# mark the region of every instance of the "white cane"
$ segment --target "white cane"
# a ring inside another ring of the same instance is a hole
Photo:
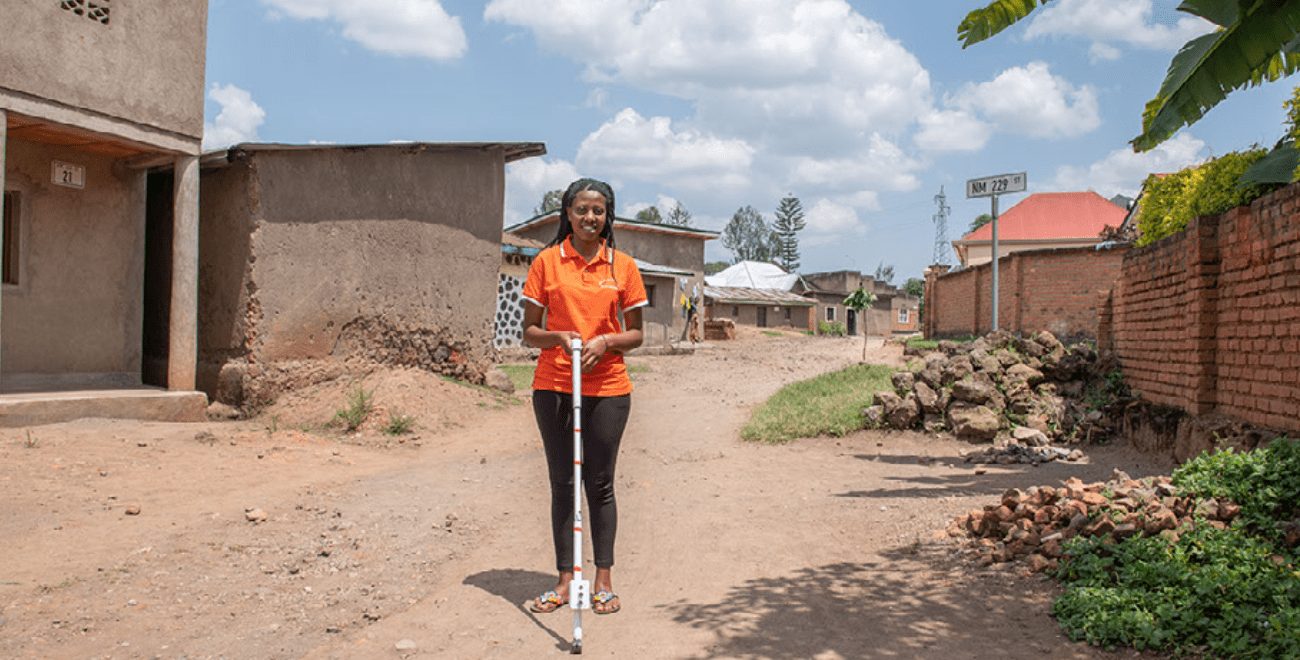
[[[574,612],[573,643],[571,649],[572,654],[582,654],[582,609],[590,609],[590,583],[582,576],[583,553],[582,536],[582,460],[581,417],[581,363],[582,341],[576,338],[571,340],[572,386],[574,445],[573,451],[574,459],[574,512],[573,565],[574,577],[570,584],[569,603]]]

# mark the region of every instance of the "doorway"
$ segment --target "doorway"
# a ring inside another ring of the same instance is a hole
[[[173,188],[174,176],[172,170],[151,172],[147,175],[146,190],[146,212],[141,379],[144,384],[167,388],[172,268],[173,204],[174,197]]]
[[[846,314],[847,336],[857,336],[856,319],[857,314],[856,310],[848,309]]]
[[[764,306],[759,306],[756,308],[757,318],[757,327],[764,328],[762,327],[767,327],[767,308]]]

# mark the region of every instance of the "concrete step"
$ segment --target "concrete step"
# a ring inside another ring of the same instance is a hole
[[[134,419],[156,421],[197,422],[206,420],[207,399],[205,393],[193,391],[170,391],[153,388],[82,390],[10,393],[0,394],[0,427],[11,428],[63,422],[84,418]]]

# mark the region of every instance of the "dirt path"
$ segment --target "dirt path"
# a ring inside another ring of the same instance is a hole
[[[535,616],[520,605],[552,583],[544,465],[528,405],[486,405],[487,394],[437,393],[466,412],[400,446],[369,448],[298,430],[268,429],[267,421],[181,425],[86,421],[0,436],[0,657],[503,657],[559,654],[568,649],[570,611]],[[685,357],[645,357],[619,467],[620,533],[615,581],[625,609],[612,617],[587,616],[587,655],[634,657],[1106,657],[1103,653],[1065,640],[1048,614],[1051,583],[1013,575],[1014,569],[973,569],[934,536],[951,517],[983,504],[1009,487],[1055,482],[1071,475],[1098,480],[1118,466],[1137,477],[1167,468],[1122,449],[1093,450],[1090,465],[998,466],[979,476],[958,459],[964,445],[911,434],[858,433],[845,438],[804,440],[785,446],[757,446],[737,439],[750,410],[783,384],[852,363],[860,357],[860,342],[753,334]],[[267,512],[263,523],[248,522],[246,507]],[[899,359],[877,345],[872,360]],[[400,639],[415,642],[414,651],[397,652]]]

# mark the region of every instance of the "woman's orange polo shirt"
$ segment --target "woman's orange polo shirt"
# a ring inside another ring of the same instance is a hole
[[[633,258],[603,244],[590,264],[575,250],[569,238],[562,243],[542,250],[532,262],[523,291],[524,298],[546,310],[545,325],[548,330],[578,332],[584,343],[600,335],[623,332],[618,313],[649,304],[643,282]],[[629,394],[632,388],[622,354],[608,351],[590,372],[582,374],[582,395],[587,396],[619,396]],[[572,378],[570,348],[557,346],[542,351],[535,371],[533,389],[572,393]]]

